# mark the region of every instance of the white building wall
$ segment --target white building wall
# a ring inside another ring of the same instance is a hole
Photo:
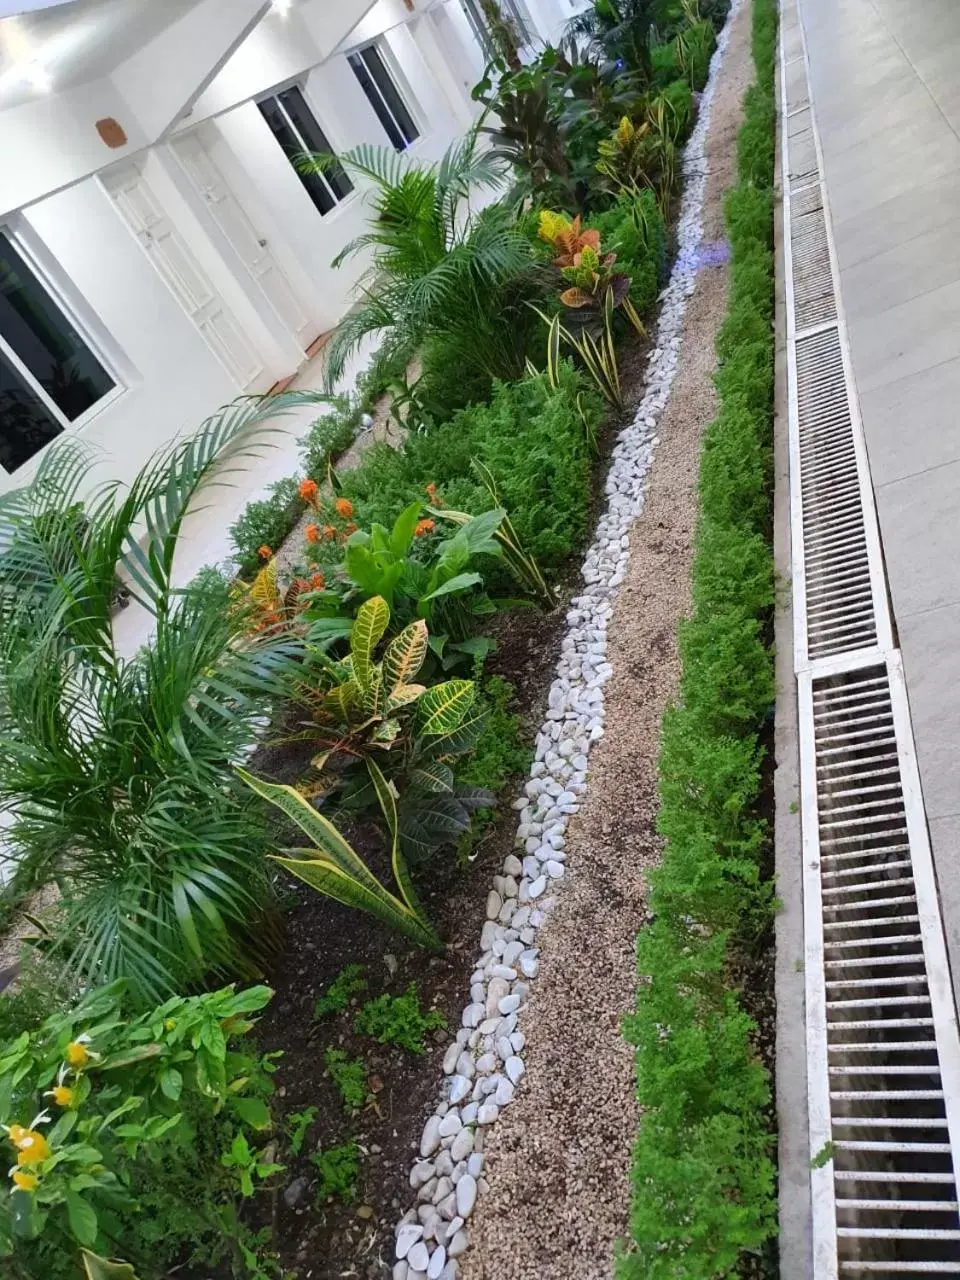
[[[105,347],[107,359],[125,390],[89,420],[81,435],[104,453],[96,479],[130,477],[149,455],[178,432],[191,428],[236,394],[235,386],[129,234],[100,183],[93,177],[33,205],[23,216],[29,243],[55,278],[67,281],[66,294],[84,324]],[[8,478],[0,471],[0,489],[22,484],[36,467],[37,457]]]

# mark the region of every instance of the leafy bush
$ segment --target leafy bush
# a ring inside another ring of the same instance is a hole
[[[623,193],[608,210],[590,216],[586,225],[599,231],[604,248],[617,254],[617,267],[631,277],[630,298],[639,314],[647,314],[655,304],[666,271],[667,255],[667,241],[666,226],[652,191],[647,190],[636,196]]]
[[[700,510],[693,575],[694,617],[681,628],[680,704],[666,712],[661,740],[659,829],[667,839],[663,862],[652,878],[649,907],[655,919],[638,937],[639,988],[636,1012],[625,1020],[625,1033],[637,1049],[637,1089],[642,1117],[633,1166],[632,1247],[617,1260],[619,1280],[705,1280],[737,1274],[743,1252],[759,1252],[776,1229],[775,1174],[771,1156],[769,1079],[753,1048],[755,1028],[730,986],[734,948],[753,944],[771,920],[772,886],[761,879],[770,836],[759,812],[763,750],[758,737],[774,700],[773,665],[767,639],[773,600],[773,572],[769,548],[773,379],[772,263],[772,62],[776,17],[774,0],[754,0],[754,52],[759,80],[748,93],[738,150],[739,184],[725,204],[732,254],[729,312],[717,338],[719,415],[707,430],[701,459]]]
[[[356,1186],[359,1175],[359,1149],[355,1141],[351,1140],[326,1150],[312,1153],[309,1158],[319,1174],[316,1196],[318,1206],[322,1206],[326,1201],[335,1199],[350,1205],[356,1198]]]
[[[263,563],[264,555],[261,549],[266,548],[272,553],[278,549],[297,523],[304,511],[306,505],[299,492],[299,484],[296,477],[286,477],[269,485],[267,498],[251,501],[229,531],[240,573],[245,576],[253,575]]]
[[[344,1050],[329,1048],[325,1051],[324,1062],[326,1070],[339,1094],[345,1110],[349,1113],[355,1113],[365,1106],[371,1095],[367,1085],[366,1072],[362,1059],[349,1057]]]
[[[361,407],[346,395],[331,396],[330,411],[318,418],[300,440],[300,457],[304,475],[320,484],[326,479],[329,464],[352,443],[360,425]],[[276,543],[267,543],[275,548]]]
[[[476,458],[490,470],[497,485],[498,504],[507,510],[523,548],[545,567],[558,568],[580,543],[586,531],[590,497],[590,456],[587,427],[596,432],[603,416],[599,398],[587,388],[569,362],[561,362],[558,388],[552,389],[545,374],[511,383],[495,383],[491,403],[472,405],[426,435],[409,437],[398,451],[381,444],[370,449],[358,467],[342,476],[343,493],[353,501],[359,522],[390,524],[398,510],[424,497],[426,485],[434,483],[445,506],[474,513],[490,507],[490,496],[480,483],[470,463]]]
[[[394,1044],[412,1053],[421,1054],[427,1050],[423,1039],[430,1031],[447,1027],[446,1018],[437,1010],[421,1011],[416,985],[412,982],[402,996],[394,997],[386,993],[366,1002],[359,1010],[354,1021],[354,1030],[359,1034],[368,1035],[382,1044]]]
[[[273,994],[263,986],[236,993],[232,987],[198,997],[176,997],[133,1020],[125,1017],[123,982],[91,992],[72,1010],[52,1016],[40,1028],[0,1046],[0,1118],[10,1156],[17,1158],[14,1179],[0,1184],[0,1252],[22,1276],[46,1280],[73,1280],[80,1272],[81,1247],[99,1256],[119,1256],[150,1275],[188,1254],[206,1265],[235,1258],[234,1240],[250,1241],[236,1214],[238,1200],[252,1192],[251,1176],[269,1177],[256,1149],[255,1135],[270,1126],[271,1063],[239,1043],[255,1025],[246,1016],[262,1008]]]
[[[313,1018],[318,1021],[332,1014],[340,1012],[347,1008],[352,998],[367,989],[364,966],[357,964],[351,964],[344,967],[331,982],[326,990],[315,1002]]]
[[[492,676],[481,685],[478,697],[478,708],[483,717],[483,728],[473,752],[456,772],[459,781],[498,794],[511,776],[526,773],[534,755],[523,735],[521,718],[510,710],[514,692],[513,686],[502,677]],[[484,829],[494,817],[494,809],[482,809],[475,812],[472,828],[462,837],[458,852],[464,859],[480,839]]]

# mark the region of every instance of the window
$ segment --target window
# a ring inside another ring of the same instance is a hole
[[[419,137],[419,131],[376,45],[371,45],[348,56],[348,61],[390,140],[397,151],[403,151]]]
[[[8,473],[16,470],[114,389],[116,383],[52,297],[7,232],[0,230],[0,464]]]
[[[322,173],[303,173],[297,170],[297,157],[305,152],[332,153],[332,148],[310,109],[300,89],[294,86],[258,102],[259,109],[269,128],[293,166],[299,179],[319,212],[326,215],[354,189],[342,166],[334,164]]]
[[[487,60],[491,61],[498,55],[498,48],[492,36],[488,10],[483,0],[461,0],[463,9],[474,34]],[[518,48],[523,49],[529,45],[529,29],[527,21],[517,0],[498,0],[497,6],[501,19],[512,26],[513,32],[517,39]]]

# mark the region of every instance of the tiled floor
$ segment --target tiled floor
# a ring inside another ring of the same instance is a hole
[[[922,782],[955,969],[960,971],[960,4],[955,0],[800,0],[840,270],[842,293],[899,640],[902,648]]]

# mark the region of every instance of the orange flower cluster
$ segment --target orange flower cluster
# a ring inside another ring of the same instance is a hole
[[[319,487],[313,479],[306,478],[300,483],[299,490],[300,497],[311,505],[315,504],[319,491]]]
[[[273,554],[273,550],[266,544],[262,544],[258,550],[258,555],[261,560],[265,562],[272,558]]]
[[[435,526],[434,520],[427,518],[418,521],[414,531],[414,536],[418,537],[422,537],[434,530]]]
[[[444,504],[442,499],[439,495],[436,483],[432,482],[425,487],[425,491],[429,497],[431,506],[443,508]]]
[[[318,524],[314,523],[309,523],[305,529],[305,534],[306,540],[310,543],[317,543],[320,539],[320,528]]]
[[[338,498],[334,503],[334,508],[337,514],[343,519],[349,519],[353,514],[353,507],[349,500],[342,498]]]

